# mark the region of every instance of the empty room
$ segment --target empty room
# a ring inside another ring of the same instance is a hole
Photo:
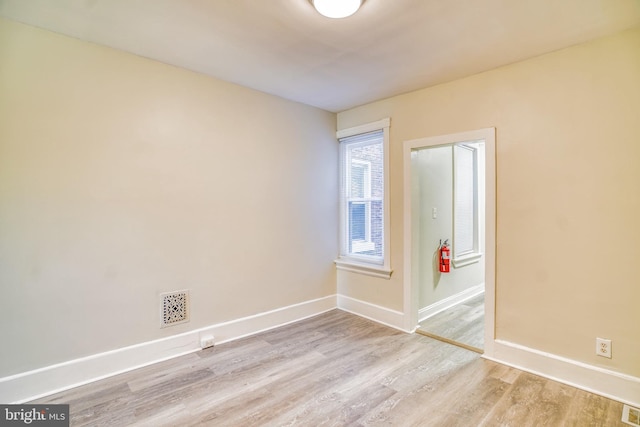
[[[431,0],[0,0],[0,425],[299,426],[640,426],[640,0],[443,1]]]

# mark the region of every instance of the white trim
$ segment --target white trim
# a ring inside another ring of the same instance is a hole
[[[337,308],[337,295],[331,295],[326,297],[316,299],[206,327],[160,339],[141,343],[45,367],[6,377],[0,379],[0,402],[22,403],[142,367],[200,350],[200,337],[204,335],[214,335],[216,345],[231,341],[301,320]]]
[[[337,295],[337,304],[339,309],[396,329],[409,333],[414,332],[415,329],[408,330],[403,327],[404,319],[404,313],[367,302],[342,295]]]
[[[383,135],[383,148],[384,156],[383,160],[384,164],[384,198],[383,202],[384,228],[383,232],[384,246],[384,263],[383,267],[391,273],[391,243],[390,232],[391,228],[390,203],[390,176],[391,172],[390,165],[390,119],[383,119],[385,125]]]
[[[497,339],[494,344],[494,354],[490,357],[485,354],[484,358],[500,363],[556,381],[636,407],[640,407],[640,378],[624,374],[530,348],[517,344]]]
[[[418,320],[421,322],[437,314],[454,306],[462,303],[483,293],[484,293],[484,283],[478,284],[480,285],[473,286],[458,293],[443,299],[423,308],[420,309],[418,313]]]
[[[378,265],[371,263],[362,263],[345,258],[340,258],[333,261],[336,265],[337,269],[366,275],[386,279],[390,279],[393,270],[386,268],[382,265]]]
[[[358,126],[336,131],[336,136],[338,139],[345,138],[356,135],[371,132],[390,127],[390,118],[385,118],[374,122],[365,124]]]
[[[485,226],[484,242],[485,282],[485,330],[484,349],[485,355],[491,357],[494,351],[495,329],[495,256],[496,244],[495,240],[496,228],[496,176],[495,157],[496,149],[495,128],[486,128],[477,130],[459,133],[405,141],[403,145],[404,197],[403,207],[404,217],[404,261],[403,270],[404,292],[404,330],[411,330],[418,322],[418,288],[412,284],[412,258],[411,159],[411,150],[428,147],[451,145],[457,142],[485,140],[485,214],[484,218]]]
[[[473,252],[475,253],[466,254],[457,258],[453,258],[451,261],[454,268],[458,268],[478,262],[479,262],[483,255],[483,253],[479,252]]]

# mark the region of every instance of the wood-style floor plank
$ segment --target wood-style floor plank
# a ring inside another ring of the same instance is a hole
[[[407,334],[338,310],[333,311],[260,334],[123,374],[41,399],[37,403],[70,403],[72,426],[371,426],[625,426],[620,420],[623,404],[480,358],[476,353],[416,334]]]
[[[462,302],[420,322],[419,329],[424,332],[431,335],[442,337],[449,340],[480,349],[484,347],[484,293]]]

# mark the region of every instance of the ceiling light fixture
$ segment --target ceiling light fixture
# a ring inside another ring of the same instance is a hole
[[[353,15],[360,7],[363,0],[311,0],[312,3],[317,11],[324,16],[331,18],[343,18]]]

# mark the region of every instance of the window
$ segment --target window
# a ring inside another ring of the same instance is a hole
[[[479,180],[479,158],[482,153],[483,144],[479,142],[467,142],[454,145],[454,222],[453,245],[453,255],[454,265],[458,266],[477,261],[481,255],[480,250],[479,219],[479,194],[481,190]]]
[[[370,257],[372,261],[380,261],[383,254],[383,206],[382,202],[384,193],[383,142],[381,131],[341,140],[341,145],[345,162],[344,167],[346,174],[344,193],[345,197],[345,206],[348,212],[346,224],[347,238],[345,255],[356,255]]]
[[[382,277],[389,278],[391,273],[388,258],[388,231],[386,225],[388,218],[388,204],[386,196],[386,188],[388,184],[386,155],[388,144],[389,119],[382,121],[338,132],[340,152],[341,190],[340,194],[341,220],[341,239],[340,257],[336,262],[337,268]]]

